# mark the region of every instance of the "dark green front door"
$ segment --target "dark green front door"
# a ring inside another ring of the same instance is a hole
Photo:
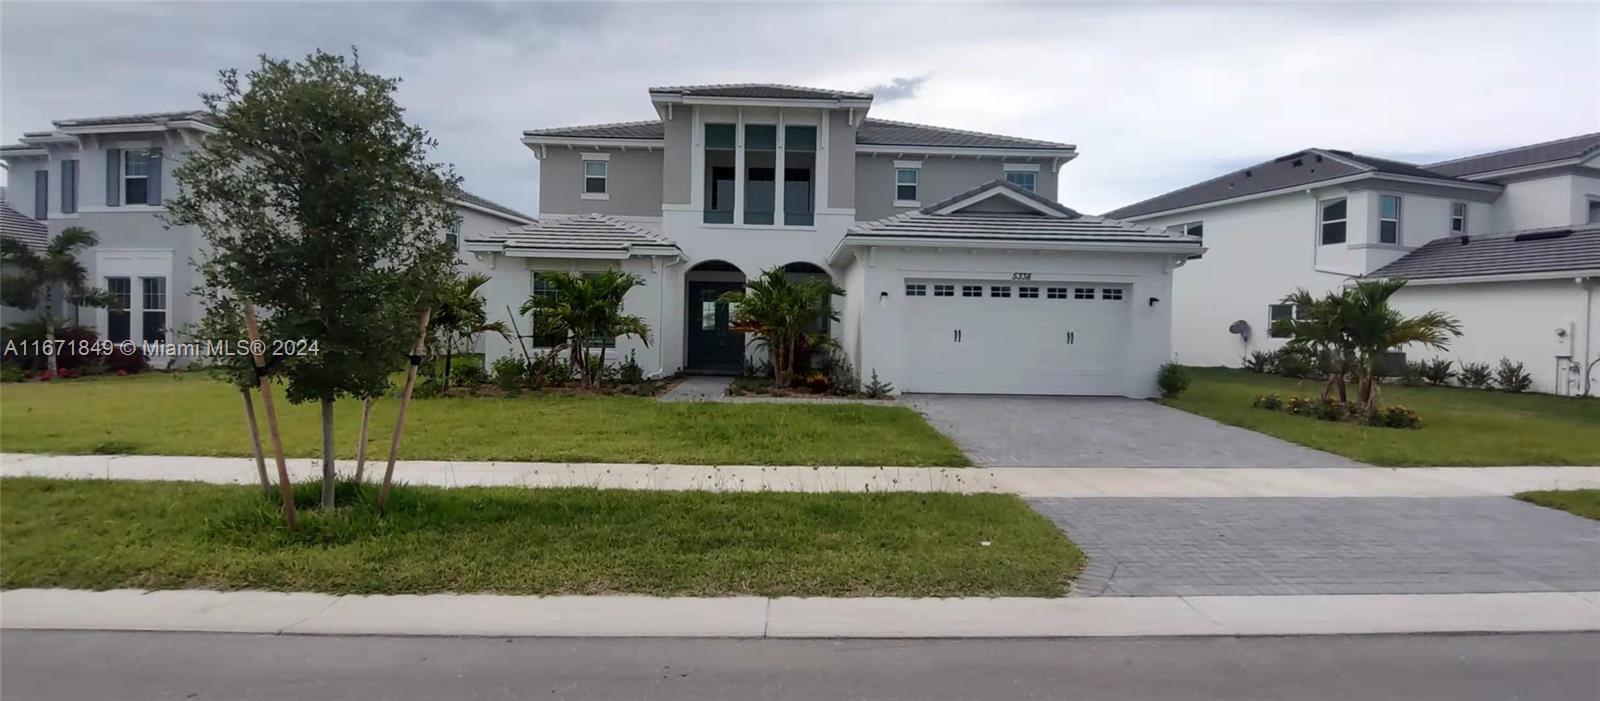
[[[687,365],[689,370],[711,372],[739,372],[743,370],[745,341],[743,333],[730,330],[731,316],[729,303],[718,301],[723,294],[744,289],[740,282],[689,282],[686,307],[687,327]]]

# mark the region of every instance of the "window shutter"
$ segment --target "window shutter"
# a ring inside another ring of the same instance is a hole
[[[44,220],[48,218],[48,199],[49,173],[47,169],[35,170],[34,196],[35,194],[34,213],[34,218],[38,220]]]
[[[162,201],[161,185],[162,181],[162,150],[158,148],[152,148],[148,151],[147,160],[148,168],[147,205],[160,205]]]
[[[121,149],[109,148],[106,152],[105,186],[106,202],[107,207],[120,206]]]
[[[71,214],[77,211],[78,167],[78,160],[64,160],[62,164],[61,177],[61,211],[65,214]]]

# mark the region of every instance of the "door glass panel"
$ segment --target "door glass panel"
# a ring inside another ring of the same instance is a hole
[[[717,303],[713,301],[702,301],[702,311],[701,315],[702,330],[708,331],[715,330],[717,326]]]

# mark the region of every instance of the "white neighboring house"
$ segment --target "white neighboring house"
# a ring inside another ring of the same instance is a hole
[[[1056,202],[1057,170],[1078,155],[1073,145],[867,118],[871,94],[780,85],[743,84],[650,88],[655,120],[526,131],[522,140],[541,162],[541,218],[536,223],[466,240],[465,246],[493,276],[490,310],[517,309],[529,295],[546,292],[541,274],[621,268],[646,280],[625,299],[625,310],[646,319],[655,333],[650,346],[628,339],[618,342],[613,358],[635,353],[647,373],[736,373],[765,351],[730,327],[731,308],[718,298],[772,267],[797,277],[827,275],[847,291],[834,302],[842,317],[830,330],[863,378],[874,372],[903,392],[1156,395],[1156,370],[1170,355],[1173,269],[1204,251],[1197,238],[1155,227],[1078,214]],[[496,338],[485,338],[489,360],[518,350]],[[526,333],[529,320],[514,319]]]
[[[171,173],[214,129],[206,112],[189,111],[56,120],[51,131],[26,132],[17,144],[0,146],[0,159],[7,171],[7,197],[15,207],[47,228],[49,237],[72,225],[96,232],[100,245],[81,254],[91,282],[121,297],[124,311],[84,310],[78,323],[96,328],[101,337],[116,341],[177,342],[175,331],[198,320],[203,311],[200,299],[192,294],[200,279],[190,262],[203,254],[203,240],[196,226],[166,226],[160,217],[165,213],[164,200],[179,187]],[[514,210],[464,192],[453,200],[462,219],[461,231],[440,233],[450,240],[533,221]],[[151,357],[156,367],[182,358]]]
[[[1422,166],[1327,149],[1307,149],[1108,212],[1109,216],[1203,236],[1209,253],[1181,269],[1175,278],[1174,352],[1185,364],[1238,366],[1242,355],[1283,345],[1267,333],[1272,318],[1295,313],[1279,300],[1299,286],[1319,293],[1361,277],[1400,277],[1411,281],[1395,298],[1397,308],[1410,315],[1436,308],[1460,318],[1465,333],[1443,354],[1414,346],[1404,349],[1411,359],[1438,357],[1495,364],[1504,356],[1523,363],[1533,378],[1535,391],[1564,395],[1600,394],[1596,365],[1600,358],[1600,294],[1600,135],[1596,133]]]

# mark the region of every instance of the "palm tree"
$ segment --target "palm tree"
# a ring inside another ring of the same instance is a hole
[[[571,359],[587,389],[595,389],[602,381],[606,351],[611,344],[605,340],[636,335],[648,346],[650,331],[647,322],[640,316],[623,313],[623,304],[628,291],[645,283],[639,275],[613,270],[577,275],[562,273],[541,273],[541,278],[547,281],[552,293],[531,295],[521,308],[521,313],[532,315],[535,333],[563,336],[570,342]],[[599,368],[592,367],[588,361],[589,350],[599,342]]]
[[[38,321],[44,328],[46,341],[53,345],[56,327],[61,321],[52,316],[56,292],[63,291],[65,301],[74,306],[74,316],[81,307],[116,307],[116,300],[110,293],[88,284],[86,270],[77,257],[79,250],[96,246],[99,240],[94,232],[80,227],[68,227],[54,237],[41,255],[14,238],[0,237],[0,262],[15,271],[0,277],[0,303],[22,310],[38,310]],[[56,353],[46,353],[47,370],[53,375],[57,370]]]
[[[1357,356],[1360,373],[1359,400],[1363,409],[1371,409],[1375,398],[1375,379],[1381,357],[1393,349],[1416,343],[1437,350],[1447,350],[1451,338],[1462,336],[1461,324],[1452,316],[1436,311],[1430,311],[1418,316],[1406,317],[1389,305],[1390,298],[1407,284],[1400,279],[1361,280],[1347,290],[1345,332]]]
[[[444,386],[449,386],[453,356],[458,344],[470,342],[472,338],[481,333],[495,333],[510,341],[512,336],[504,321],[490,321],[487,316],[485,299],[478,291],[490,282],[489,276],[479,273],[471,273],[464,276],[457,276],[445,282],[441,289],[429,326],[430,333],[445,350]]]
[[[1309,352],[1314,358],[1330,357],[1332,366],[1321,398],[1328,399],[1336,388],[1340,402],[1347,401],[1346,378],[1355,353],[1345,330],[1345,318],[1350,307],[1347,290],[1329,292],[1319,299],[1303,288],[1283,298],[1282,303],[1294,306],[1293,317],[1275,320],[1270,330],[1274,336],[1288,336],[1287,349]]]
[[[746,290],[726,293],[721,300],[737,306],[734,320],[736,328],[755,335],[767,346],[776,386],[788,387],[794,383],[797,356],[803,347],[819,347],[827,344],[827,333],[811,331],[827,321],[837,321],[838,317],[828,302],[833,295],[844,295],[845,291],[827,277],[808,278],[797,283],[792,282],[783,267],[773,267],[762,272],[760,276],[746,282]]]

